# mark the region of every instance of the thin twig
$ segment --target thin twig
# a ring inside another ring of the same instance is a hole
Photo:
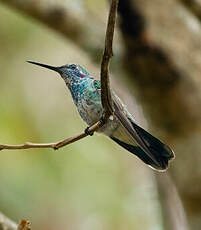
[[[114,30],[116,18],[118,2],[118,0],[112,0],[109,15],[106,34],[105,44],[105,48],[102,60],[101,67],[101,97],[104,114],[103,115],[103,121],[99,121],[93,125],[89,128],[88,133],[92,133],[96,131],[106,123],[109,118],[113,113],[113,109],[110,89],[109,78],[109,63],[112,56],[112,46],[113,42]],[[61,141],[53,143],[34,143],[28,142],[24,144],[16,145],[14,145],[0,144],[0,150],[8,149],[13,150],[19,149],[42,148],[52,148],[55,150],[61,148],[65,146],[81,139],[89,135],[84,132],[82,132],[82,133],[72,137],[70,137]]]
[[[23,149],[40,148],[51,148],[55,150],[56,150],[70,144],[79,140],[89,135],[84,132],[82,132],[82,133],[57,142],[49,143],[37,143],[27,142],[24,144],[18,145],[14,145],[0,144],[0,150],[8,149],[10,150]],[[89,133],[92,133],[98,130],[104,123],[103,123],[99,121],[89,128]]]
[[[105,119],[108,119],[110,115],[112,115],[114,110],[113,109],[110,86],[109,75],[109,67],[110,59],[112,58],[113,54],[112,44],[113,44],[114,31],[116,19],[118,4],[118,0],[113,0],[111,3],[110,13],[109,13],[107,29],[106,33],[105,44],[104,54],[103,54],[101,66],[101,97],[102,105],[104,109],[104,113]]]

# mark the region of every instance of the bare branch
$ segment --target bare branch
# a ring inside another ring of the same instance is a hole
[[[0,229],[3,230],[17,230],[17,224],[12,221],[5,216],[1,213],[0,214]]]
[[[101,97],[102,105],[104,109],[104,115],[107,120],[111,114],[112,116],[113,112],[113,106],[112,102],[110,86],[109,77],[109,64],[110,60],[113,55],[112,47],[114,34],[114,31],[116,19],[118,4],[118,0],[112,0],[108,20],[105,43],[105,48],[102,60],[101,67]]]
[[[83,138],[89,135],[84,132],[80,133],[82,134],[78,134],[74,136],[68,138],[61,141],[60,141],[53,143],[35,143],[27,142],[24,144],[18,145],[14,145],[0,144],[0,150],[8,149],[10,150],[23,149],[40,148],[51,148],[55,150],[56,150],[70,144]],[[92,133],[98,130],[103,124],[103,123],[99,121],[88,129],[89,133]]]
[[[18,145],[14,145],[0,144],[0,150],[8,149],[11,150],[21,149],[40,148],[51,148],[55,150],[56,150],[77,141],[89,135],[89,133],[93,133],[96,131],[106,123],[109,118],[110,115],[113,114],[113,109],[110,89],[109,80],[109,63],[112,56],[112,49],[114,30],[116,18],[118,2],[118,0],[112,0],[108,21],[106,36],[105,43],[105,48],[102,60],[101,67],[101,97],[104,114],[103,121],[99,121],[93,125],[88,129],[88,135],[86,132],[82,132],[82,133],[72,137],[70,137],[61,141],[53,143],[34,143],[28,142],[24,144]]]

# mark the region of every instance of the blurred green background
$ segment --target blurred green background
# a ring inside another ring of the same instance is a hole
[[[33,229],[44,229],[110,230],[130,229],[157,230],[162,229],[161,210],[151,170],[130,154],[102,135],[93,135],[57,151],[41,149],[0,152],[0,211],[17,222],[22,218],[26,218],[31,221]],[[64,39],[45,27],[13,10],[0,5],[0,67],[1,75],[0,94],[0,143],[19,144],[27,141],[38,142],[53,142],[73,135],[83,130],[86,126],[81,120],[72,101],[71,96],[62,79],[53,72],[27,64],[26,59],[56,65],[62,65],[68,63],[79,63],[88,69],[95,77],[99,77],[99,69],[92,64],[86,54],[69,41]],[[104,15],[108,14],[105,2],[99,6]],[[88,1],[87,5],[93,8],[93,1]],[[115,88],[117,93],[123,89]]]

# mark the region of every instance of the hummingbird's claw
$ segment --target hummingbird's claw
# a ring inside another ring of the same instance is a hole
[[[94,132],[89,131],[89,128],[91,127],[88,127],[84,130],[85,134],[92,136],[93,136]]]
[[[53,148],[54,150],[58,150],[59,148],[55,145]]]
[[[99,120],[103,125],[105,123],[105,119],[104,116],[101,116],[100,120]]]

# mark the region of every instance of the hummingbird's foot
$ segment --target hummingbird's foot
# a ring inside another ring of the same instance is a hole
[[[103,124],[105,124],[105,120],[103,116],[102,115],[99,121]]]
[[[94,132],[89,131],[89,128],[91,127],[88,127],[84,130],[85,134],[92,136],[93,136]]]

